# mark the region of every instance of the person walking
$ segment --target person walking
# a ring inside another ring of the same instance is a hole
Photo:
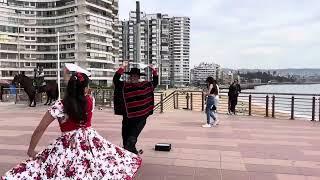
[[[217,86],[213,77],[209,77],[206,79],[207,87],[207,92],[205,93],[206,97],[206,124],[205,124],[201,127],[207,128],[211,128],[211,127],[216,125],[217,121],[215,114],[216,108],[215,96],[218,95],[218,91]],[[212,123],[211,119],[212,117],[213,121]]]
[[[123,147],[127,150],[136,154],[140,154],[136,147],[136,145],[138,138],[146,123],[148,117],[153,114],[154,102],[154,91],[158,84],[159,79],[158,78],[157,70],[151,66],[153,77],[153,81],[140,81],[140,76],[146,76],[146,74],[140,72],[140,69],[136,68],[131,68],[130,72],[125,72],[126,65],[118,69],[114,76],[113,81],[115,89],[114,90],[114,110],[116,115],[123,115],[122,127],[122,131]],[[121,77],[124,73],[129,75],[128,81],[120,81]]]
[[[22,180],[27,179],[67,179],[71,180],[76,179],[132,179],[141,165],[142,159],[136,155],[113,144],[105,139],[94,130],[91,126],[92,119],[93,101],[91,96],[87,94],[88,90],[89,79],[86,74],[77,72],[71,76],[66,89],[64,100],[59,100],[46,112],[37,128],[33,133],[27,153],[31,158],[8,171],[1,179],[18,179]],[[47,128],[54,120],[58,121],[62,135],[38,154],[35,150],[37,144]]]
[[[229,101],[228,106],[229,107],[228,110],[229,114],[235,115],[236,113],[236,106],[238,101],[238,97],[241,92],[241,87],[238,81],[239,80],[235,80],[229,87],[228,97]]]

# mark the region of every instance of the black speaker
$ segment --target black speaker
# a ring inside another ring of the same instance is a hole
[[[169,152],[171,149],[171,144],[165,143],[157,143],[155,146],[155,151],[165,151]]]

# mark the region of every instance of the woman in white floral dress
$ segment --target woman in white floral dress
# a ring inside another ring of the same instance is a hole
[[[54,179],[66,179],[83,180],[88,179],[129,180],[133,178],[138,169],[141,165],[141,158],[136,155],[117,146],[109,142],[99,135],[95,130],[91,128],[91,124],[93,105],[93,100],[91,96],[85,94],[90,79],[84,73],[77,73],[72,75],[68,83],[66,94],[64,99],[55,103],[47,112],[33,134],[28,151],[28,155],[32,158],[18,165],[5,174],[1,179],[33,179],[37,180]],[[59,123],[62,135],[40,153],[35,153],[35,148],[46,129],[56,118]]]

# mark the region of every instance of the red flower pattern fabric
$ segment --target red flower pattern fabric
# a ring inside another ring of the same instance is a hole
[[[29,179],[42,180],[51,179],[76,180],[97,179],[120,180],[131,180],[134,176],[141,165],[142,161],[140,157],[109,142],[100,135],[94,129],[90,128],[80,128],[69,132],[65,132],[46,148],[39,153],[35,158],[31,158],[8,171],[1,179],[3,180],[20,179]],[[65,121],[66,117],[63,112],[63,106],[61,102],[57,102],[54,106],[49,109],[49,113],[54,117],[59,120],[60,123]]]
[[[6,173],[2,178],[3,180],[20,179],[69,179],[69,180],[76,179],[108,179],[117,180],[132,179],[141,165],[142,161],[140,157],[109,142],[102,137],[92,128],[81,129],[66,133],[57,139],[45,149],[37,155],[34,159],[30,159],[25,162],[18,165]],[[74,141],[75,146],[71,146],[71,145]]]

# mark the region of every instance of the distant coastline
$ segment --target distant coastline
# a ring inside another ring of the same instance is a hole
[[[271,85],[305,85],[320,84],[320,82],[283,82],[279,83],[274,82],[270,83],[253,83],[241,84],[241,89],[245,90],[248,89],[253,89],[258,86]],[[229,87],[229,85],[221,85],[220,88],[223,89],[228,89]]]

